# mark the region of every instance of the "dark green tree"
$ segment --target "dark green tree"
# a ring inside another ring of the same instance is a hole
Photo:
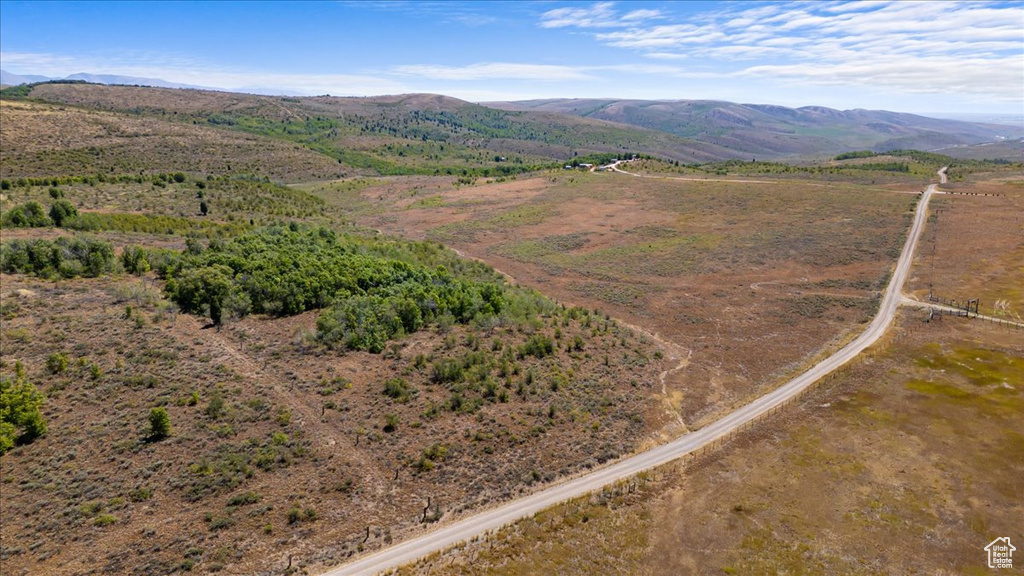
[[[166,410],[161,407],[156,407],[151,409],[149,416],[150,432],[150,438],[153,440],[160,440],[168,437],[171,433],[171,428],[169,416]]]
[[[195,269],[182,271],[181,275],[168,281],[166,289],[172,300],[178,304],[182,310],[188,313],[195,313],[208,310],[211,319],[216,326],[221,324],[224,301],[232,291],[233,285],[233,272],[231,268],[222,264],[216,264]]]
[[[3,223],[5,226],[18,227],[43,227],[48,226],[52,223],[47,216],[42,205],[36,201],[31,201],[24,204],[13,207],[3,216]]]
[[[78,216],[78,212],[75,206],[68,201],[63,199],[59,199],[50,207],[49,216],[55,226],[60,227],[70,218]]]
[[[41,414],[40,409],[44,401],[44,396],[27,380],[23,366],[18,362],[15,366],[15,378],[0,377],[0,454],[4,453],[18,443],[28,443],[41,436],[46,432],[46,424]]]

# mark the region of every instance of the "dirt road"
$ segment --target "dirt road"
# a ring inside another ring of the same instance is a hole
[[[712,444],[793,399],[815,382],[854,358],[880,338],[893,320],[901,299],[901,294],[926,217],[929,200],[936,190],[933,183],[922,193],[907,239],[882,299],[878,312],[873,320],[862,334],[831,356],[782,386],[736,410],[702,429],[686,434],[670,442],[624,459],[579,477],[561,482],[538,492],[503,504],[377,552],[326,572],[323,576],[338,576],[374,574],[412,562],[421,557],[512,523],[561,502],[592,492],[641,472],[678,459]],[[946,181],[944,168],[938,173],[942,182]]]
[[[619,173],[642,178],[652,178],[672,180],[712,182],[747,183],[778,184],[782,182],[776,180],[735,179],[679,177],[639,174],[623,170],[617,166],[624,161],[620,160],[611,164],[600,167],[603,170],[610,170]]]

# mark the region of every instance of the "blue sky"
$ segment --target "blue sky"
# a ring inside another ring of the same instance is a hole
[[[473,101],[563,97],[609,97],[655,99],[712,99],[793,106],[812,105],[904,111],[1024,114],[1024,4],[1017,2],[505,2],[110,2],[22,2],[0,1],[0,64],[7,72],[61,77],[78,72],[153,77],[175,82],[229,89],[262,87],[302,94],[365,95],[422,92],[441,93]]]

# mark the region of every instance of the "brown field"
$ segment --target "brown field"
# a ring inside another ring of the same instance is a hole
[[[680,367],[665,380],[666,406],[685,428],[701,424],[730,407],[759,394],[818,355],[843,341],[874,313],[876,291],[883,284],[902,242],[902,233],[915,197],[869,186],[814,182],[757,183],[672,181],[574,172],[474,186],[370,184],[359,189],[350,216],[358,223],[390,233],[442,241],[563,302],[602,309],[661,338]],[[329,187],[318,192],[331,203],[335,192]]]
[[[656,431],[660,413],[653,384],[660,368],[651,343],[599,315],[586,322],[558,314],[522,331],[499,328],[478,333],[459,327],[446,334],[423,332],[395,343],[385,354],[323,352],[303,345],[301,335],[314,329],[315,312],[286,319],[249,318],[215,331],[198,318],[176,313],[151,280],[128,277],[52,282],[3,275],[3,372],[22,361],[35,385],[47,394],[48,433],[28,446],[12,449],[0,462],[3,574],[169,573],[194,565],[198,571],[240,574],[283,569],[292,553],[304,564],[337,563],[358,550],[375,548],[419,529],[428,497],[445,520],[632,451]],[[452,394],[445,385],[429,383],[432,360],[474,355],[490,362],[497,395],[493,400],[467,390],[463,410],[456,413],[444,407]],[[526,332],[553,335],[560,349],[546,359],[501,357],[530,335]],[[151,406],[167,406],[174,434],[163,442],[146,442],[147,414]],[[410,384],[413,396],[405,403],[383,395],[385,380],[399,376]],[[70,360],[67,372],[53,374],[45,368],[48,355],[61,352]],[[433,455],[433,469],[424,468],[422,457],[435,444],[448,451]],[[578,334],[584,343],[581,351],[567,350]],[[393,414],[397,429],[384,429]]]
[[[418,563],[415,573],[472,574],[591,573],[597,570],[620,574],[761,573],[818,574],[989,574],[983,547],[998,536],[1022,537],[1019,520],[1024,511],[1024,439],[1018,427],[1024,407],[1024,332],[981,321],[949,317],[926,324],[924,312],[906,308],[886,339],[780,414],[706,456],[684,465],[671,465],[599,494],[553,508],[485,539]],[[959,248],[966,253],[984,248],[993,260],[1020,263],[1014,215],[990,197],[990,201],[959,199],[956,210],[939,214],[946,222],[983,220],[988,231],[960,237]],[[956,291],[970,288],[974,278],[958,273],[950,277],[934,276]],[[982,187],[1015,198],[1013,185],[990,183]],[[918,285],[927,270],[926,259],[919,259],[915,269]],[[993,274],[994,293],[1004,278]]]
[[[773,419],[740,436],[713,455],[681,468],[668,466],[635,483],[639,488],[630,495],[628,485],[545,511],[491,537],[433,558],[408,571],[417,574],[587,574],[596,572],[626,574],[988,574],[984,546],[997,537],[1021,538],[1019,519],[1024,512],[1024,439],[1017,426],[1024,408],[1024,357],[1020,352],[1021,333],[964,320],[925,324],[913,315],[905,315],[886,344]]]
[[[984,314],[1020,321],[1024,316],[1024,181],[1019,178],[1011,180],[1004,178],[955,184],[944,188],[954,193],[934,198],[935,205],[917,262],[917,274],[907,290],[920,300],[926,300],[930,289],[934,296],[949,300],[965,301],[976,298],[980,300],[979,311]]]

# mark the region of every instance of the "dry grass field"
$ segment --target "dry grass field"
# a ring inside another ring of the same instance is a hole
[[[934,296],[949,300],[966,301],[970,299],[980,299],[980,313],[1020,321],[1024,316],[1024,180],[1019,174],[1015,177],[999,176],[988,180],[975,179],[945,187],[951,194],[935,197],[935,206],[917,263],[917,276],[911,283],[910,290],[918,300],[926,300],[930,289]]]
[[[407,571],[419,574],[586,574],[598,571],[621,574],[986,574],[984,545],[1000,536],[1019,537],[1024,491],[1024,439],[1016,426],[1024,409],[1024,358],[1020,353],[1021,333],[967,321],[923,324],[918,316],[906,315],[888,343],[774,419],[725,446],[718,453],[680,469],[671,466],[653,473],[632,495],[624,488],[551,509],[489,538],[434,558]]]
[[[556,507],[487,538],[425,561],[409,572],[441,574],[584,574],[599,570],[622,574],[728,574],[775,573],[798,574],[988,574],[984,546],[1000,535],[1018,539],[1024,499],[1024,439],[1018,427],[1024,408],[1024,332],[976,320],[948,317],[926,324],[921,310],[905,309],[887,338],[789,408],[711,454],[683,466],[671,465],[601,494]],[[996,295],[1004,275],[1017,273],[1021,262],[1015,216],[1002,203],[1020,198],[1014,182],[988,182],[977,187],[1006,197],[956,200],[956,209],[940,214],[943,223],[985,221],[987,232],[960,236],[959,249],[965,253],[985,248],[990,259],[1017,264],[991,277]],[[934,277],[954,290],[969,290],[975,280],[950,266],[951,275]],[[918,286],[927,271],[927,258],[920,258],[914,269]]]
[[[342,189],[342,185],[308,188],[331,204],[343,196],[352,207],[351,217],[359,224],[392,233],[442,241],[563,302],[608,310],[613,316],[658,335],[680,367],[665,380],[666,409],[685,427],[702,424],[730,407],[759,394],[857,330],[874,312],[877,294],[902,243],[902,234],[916,196],[867,185],[806,180],[771,183],[749,183],[638,178],[610,173],[559,172],[536,178],[467,186],[423,182],[407,187],[395,182]]]

